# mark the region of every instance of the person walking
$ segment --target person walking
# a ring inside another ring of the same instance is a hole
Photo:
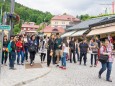
[[[111,78],[110,77],[112,69],[113,59],[114,59],[112,55],[112,47],[110,42],[107,38],[105,41],[105,47],[102,43],[101,45],[100,52],[100,59],[103,54],[104,55],[107,55],[108,57],[108,58],[107,62],[101,62],[102,66],[102,68],[100,69],[98,77],[101,78],[102,73],[107,69],[106,80],[107,81],[112,82]],[[101,55],[101,54],[102,54],[102,55]]]
[[[69,42],[70,54],[70,63],[72,63],[72,53],[73,55],[73,59],[74,63],[76,63],[75,52],[75,41],[73,37],[72,37],[70,42]]]
[[[8,45],[8,51],[11,53],[9,66],[11,68],[9,69],[16,70],[16,68],[14,68],[14,62],[16,58],[16,42],[14,41],[16,41],[14,36],[9,37],[11,38],[10,43]]]
[[[35,39],[35,35],[32,35],[30,40],[29,43],[30,47],[29,45],[30,58],[30,66],[34,66],[33,65],[35,59],[35,55],[37,50],[37,43]]]
[[[19,39],[16,44],[17,50],[17,56],[18,54],[17,61],[17,65],[21,65],[19,64],[24,65],[24,40],[22,36],[19,36]],[[20,60],[20,55],[21,57],[21,63]]]
[[[54,52],[53,54],[55,41],[54,38],[54,36],[53,33],[49,39],[48,44],[47,57],[47,65],[49,68],[51,61],[51,60],[53,57]]]
[[[24,48],[25,52],[24,57],[26,61],[27,63],[28,61],[28,48],[29,44],[27,40],[27,36],[25,36],[24,39]]]
[[[62,49],[62,53],[63,53],[61,57],[61,60],[62,66],[59,68],[66,69],[66,59],[68,54],[69,48],[69,44],[67,42],[66,37],[63,41]]]
[[[4,36],[3,41],[3,45],[2,58],[2,65],[5,64],[3,65],[7,66],[6,61],[7,63],[8,56],[8,52],[7,48],[8,44],[7,36]]]
[[[54,44],[55,47],[57,59],[56,63],[58,68],[59,64],[59,61],[61,57],[62,53],[62,39],[60,37],[59,33],[56,34],[57,38],[55,40],[55,46]]]
[[[45,60],[47,49],[46,50],[47,44],[46,36],[43,37],[45,38],[40,40],[40,45],[42,46],[40,46],[41,58],[41,62],[42,64]]]
[[[96,67],[97,63],[96,65],[98,51],[98,45],[94,39],[91,39],[89,46],[89,47],[91,51],[91,66],[89,67],[93,67],[93,58],[94,60],[94,67]]]
[[[88,46],[86,39],[85,39],[79,44],[79,49],[80,49],[80,66],[82,61],[82,57],[84,59],[84,64],[86,66],[86,60],[87,60],[87,52],[88,52],[88,48],[90,47]],[[83,57],[84,57],[84,58]]]

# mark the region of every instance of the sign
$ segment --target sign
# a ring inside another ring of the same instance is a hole
[[[3,34],[4,36],[3,29],[1,33],[0,31],[0,74],[1,72],[1,65],[2,57],[2,53],[3,41]]]
[[[0,30],[11,30],[11,26],[7,25],[0,25]]]

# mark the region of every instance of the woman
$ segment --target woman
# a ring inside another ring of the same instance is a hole
[[[79,44],[77,38],[75,41],[75,46],[76,50],[75,50],[78,60],[79,61],[80,61],[79,54]]]
[[[73,55],[73,59],[74,63],[76,63],[75,54],[75,43],[74,38],[71,38],[71,41],[69,42],[70,52],[70,63],[72,63],[72,53]]]
[[[63,40],[62,50],[63,54],[61,58],[62,66],[59,68],[66,69],[66,59],[68,54],[69,48],[69,46],[66,39]]]
[[[40,40],[40,45],[42,46],[40,46],[41,58],[41,62],[42,64],[45,60],[46,54],[47,49],[46,51],[46,44],[47,40],[46,42],[46,36],[43,37],[45,38]]]
[[[89,67],[93,67],[93,58],[94,60],[95,64],[94,62],[94,67],[96,67],[97,56],[98,52],[98,45],[95,41],[94,39],[91,39],[89,46],[89,47],[91,51],[91,66]]]
[[[7,36],[4,36],[3,41],[3,45],[2,58],[2,65],[3,63],[6,67],[7,65],[6,64],[8,56],[8,52],[7,49],[8,43]]]
[[[53,54],[54,50],[54,46],[55,42],[54,39],[54,35],[52,34],[48,42],[48,46],[47,55],[47,65],[49,68],[51,61],[51,57],[52,59],[54,52]]]
[[[29,40],[30,47],[29,45],[30,58],[30,66],[33,66],[34,61],[36,52],[37,50],[37,43],[35,39],[35,37],[36,36],[32,35],[30,41]]]
[[[18,57],[17,58],[17,65],[20,65],[20,55],[21,57],[21,65],[24,65],[24,41],[22,36],[20,36],[19,39],[16,44]]]
[[[106,62],[101,62],[102,66],[102,67],[99,72],[99,76],[97,77],[101,78],[102,73],[106,70],[107,67],[106,81],[112,82],[112,80],[110,78],[112,67],[113,59],[112,52],[112,48],[111,44],[107,38],[105,41],[105,46],[101,44],[100,53],[100,54],[107,55],[108,55],[108,61]]]

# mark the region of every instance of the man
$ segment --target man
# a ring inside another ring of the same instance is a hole
[[[9,46],[10,44],[11,49],[10,54],[11,52],[10,60],[10,64],[9,65],[10,69],[15,70],[14,66],[14,62],[16,58],[16,46],[15,41],[16,41],[14,36],[9,37],[11,38],[10,42]]]
[[[87,54],[89,46],[88,45],[86,41],[86,39],[85,39],[79,44],[80,56],[80,64],[81,66],[82,58],[83,56],[84,58],[84,64],[86,67]]]
[[[59,33],[56,34],[57,38],[55,40],[55,46],[54,44],[55,47],[57,59],[56,64],[57,62],[57,66],[59,66],[58,63],[59,65],[59,61],[62,54],[62,39],[60,37]]]

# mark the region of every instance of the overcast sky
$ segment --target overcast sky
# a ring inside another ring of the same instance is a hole
[[[112,7],[113,6],[103,5],[99,5],[102,4],[111,4],[113,3],[111,2],[115,0],[15,0],[15,1],[24,5],[30,8],[37,9],[41,11],[46,12],[46,11],[50,12],[55,15],[66,13],[69,14],[76,16],[77,15],[85,14],[94,15],[98,15],[105,12],[104,10],[107,8],[108,8],[108,13],[111,13]]]

